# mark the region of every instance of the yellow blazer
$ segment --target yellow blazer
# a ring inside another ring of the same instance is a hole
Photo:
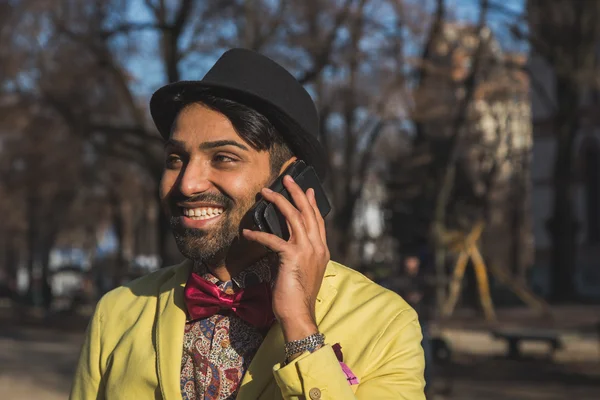
[[[420,343],[422,338],[416,312],[398,295],[375,284],[360,273],[330,261],[317,299],[316,316],[320,331],[325,334],[328,345],[313,353],[305,353],[284,367],[284,340],[280,326],[275,322],[244,375],[237,400],[258,400],[303,399],[424,400],[424,357]],[[109,292],[99,302],[89,325],[70,395],[71,400],[163,399],[168,400],[181,399],[180,380],[184,325],[186,320],[183,289],[191,268],[190,261],[162,269]],[[346,364],[359,379],[359,384],[350,386],[330,345],[340,343]]]

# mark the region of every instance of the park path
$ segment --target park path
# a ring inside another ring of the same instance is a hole
[[[592,322],[591,315],[583,315],[559,330],[566,344],[564,349],[556,353],[553,359],[544,358],[545,346],[528,345],[526,351],[531,357],[520,360],[505,359],[505,343],[493,339],[483,326],[470,326],[459,322],[442,329],[443,336],[450,342],[454,352],[453,362],[438,369],[439,377],[436,385],[451,390],[448,394],[435,396],[434,400],[599,400],[600,396],[600,341],[593,330],[585,328],[581,334],[572,329],[584,322]],[[58,325],[58,318],[45,319],[43,323],[13,323],[0,317],[0,400],[51,400],[66,399],[82,342],[86,318],[79,321],[70,316]],[[577,314],[566,308],[563,313],[572,317]],[[562,316],[558,320],[564,322],[570,319]],[[592,315],[596,316],[597,308],[592,308]],[[61,327],[50,327],[53,323]]]
[[[29,329],[15,329],[5,330],[0,331],[0,400],[61,400],[67,399],[71,381],[83,339],[83,335],[49,330]]]

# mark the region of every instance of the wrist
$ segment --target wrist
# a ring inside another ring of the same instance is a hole
[[[280,320],[280,323],[282,330],[285,342],[288,343],[294,341],[303,339],[318,332],[318,328],[316,323],[309,317],[304,318],[296,318]]]

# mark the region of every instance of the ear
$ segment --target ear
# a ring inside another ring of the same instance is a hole
[[[297,156],[293,156],[283,164],[280,170],[278,175],[281,175],[291,164],[297,160]]]

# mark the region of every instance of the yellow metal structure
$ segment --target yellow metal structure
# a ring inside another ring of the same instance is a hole
[[[544,314],[549,314],[549,307],[545,302],[534,294],[525,285],[514,281],[507,272],[500,268],[494,267],[488,269],[479,249],[478,243],[484,228],[484,222],[478,222],[466,236],[463,232],[454,231],[449,232],[444,236],[444,240],[450,251],[458,254],[449,287],[448,297],[441,311],[441,315],[446,318],[451,316],[459,299],[465,272],[470,258],[474,269],[477,283],[480,302],[486,319],[490,322],[496,322],[496,315],[491,296],[488,275],[488,271],[503,284],[507,286],[523,301],[528,305]]]

